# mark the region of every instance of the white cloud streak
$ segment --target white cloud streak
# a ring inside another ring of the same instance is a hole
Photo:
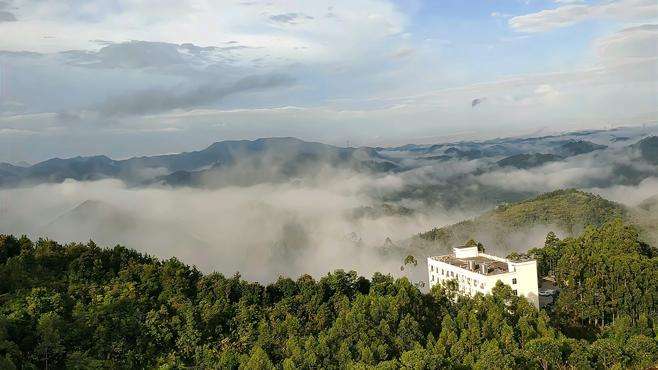
[[[655,20],[658,16],[658,2],[651,0],[619,0],[610,2],[600,2],[592,5],[578,4],[572,4],[562,5],[556,8],[544,10],[534,13],[514,17],[508,20],[510,27],[516,31],[530,33],[551,31],[553,29],[567,27],[584,21],[602,19],[612,20],[626,22],[635,22]]]

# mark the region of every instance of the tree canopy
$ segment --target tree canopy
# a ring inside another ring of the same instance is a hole
[[[284,276],[267,285],[246,281],[239,275],[205,274],[175,259],[160,260],[123,247],[101,248],[91,242],[62,245],[42,238],[34,242],[25,237],[0,236],[0,368],[63,368],[82,369],[105,368],[226,368],[230,369],[401,368],[427,369],[444,368],[605,368],[609,367],[646,368],[657,361],[658,319],[656,315],[656,251],[638,241],[635,230],[613,221],[598,228],[590,228],[577,238],[559,240],[553,235],[547,239],[544,269],[559,277],[562,292],[554,311],[538,310],[500,282],[489,296],[459,297],[450,281],[425,293],[405,279],[377,273],[369,279],[339,269],[317,280],[305,274],[295,280]]]

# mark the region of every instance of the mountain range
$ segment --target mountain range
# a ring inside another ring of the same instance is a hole
[[[0,186],[32,185],[41,183],[60,182],[69,179],[84,181],[112,178],[120,179],[131,185],[139,185],[162,184],[174,186],[201,186],[203,181],[208,179],[211,184],[213,177],[222,179],[219,183],[223,185],[245,185],[266,181],[275,181],[291,178],[325,166],[363,171],[395,171],[396,164],[381,157],[376,150],[369,148],[343,148],[319,143],[303,141],[295,138],[265,138],[251,141],[246,140],[217,142],[202,150],[177,154],[137,157],[121,160],[114,160],[106,156],[75,157],[66,159],[54,158],[27,167],[23,167],[4,163],[0,164]],[[255,177],[251,179],[241,173],[242,179],[235,179],[230,170],[238,171],[251,170]]]
[[[528,169],[582,155],[613,151],[631,153],[653,165],[658,164],[658,136],[643,137],[641,132],[626,132],[621,137],[613,131],[576,132],[551,136],[496,139],[478,142],[467,141],[429,145],[410,144],[398,147],[341,147],[287,137],[217,142],[202,150],[172,154],[136,157],[118,160],[102,155],[83,157],[49,159],[30,166],[0,163],[0,188],[59,182],[69,179],[84,181],[112,178],[122,180],[130,186],[164,185],[169,186],[215,187],[287,181],[294,178],[314,175],[323,169],[342,169],[365,173],[402,172],[443,162],[480,160],[488,165],[478,171],[489,171],[505,167]],[[629,176],[643,176],[635,173],[628,173]],[[625,174],[630,169],[621,169]]]

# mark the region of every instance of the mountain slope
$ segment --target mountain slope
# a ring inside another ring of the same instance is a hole
[[[646,138],[645,138],[635,144],[631,145],[631,148],[638,150],[642,158],[646,161],[654,165],[658,165],[658,136],[651,136]]]
[[[23,179],[30,183],[51,182],[60,182],[67,178],[71,178],[77,180],[96,180],[104,178],[116,177],[121,172],[120,163],[105,156],[94,156],[92,157],[78,157],[66,159],[55,158],[42,162],[36,164],[26,169],[23,174]]]
[[[434,229],[418,235],[420,240],[432,242],[446,248],[473,238],[498,251],[522,250],[533,246],[522,244],[535,242],[532,237],[534,233],[545,236],[547,231],[553,230],[561,234],[572,235],[577,233],[586,226],[591,225],[599,226],[609,220],[617,218],[629,219],[629,211],[623,206],[596,195],[573,189],[555,191],[524,201],[507,205],[502,205],[473,219],[460,222],[452,225]]]
[[[520,169],[526,169],[541,166],[547,163],[552,162],[559,161],[563,159],[563,157],[552,154],[532,153],[527,154],[520,154],[507,157],[497,162],[496,162],[498,166],[503,167],[514,167]]]
[[[646,199],[639,203],[632,211],[631,218],[632,222],[639,226],[641,230],[643,238],[651,245],[658,245],[658,194],[657,194]],[[658,189],[655,190],[658,193]]]
[[[213,144],[214,150],[222,153],[219,160],[209,167],[198,170],[181,170],[156,178],[153,182],[163,185],[178,186],[207,187],[211,188],[234,185],[247,186],[261,183],[282,182],[295,178],[314,176],[325,168],[347,169],[366,173],[395,171],[398,166],[393,162],[380,156],[375,150],[368,148],[341,148],[323,144],[306,142],[291,138],[263,139],[252,142],[246,142],[247,147],[241,144],[237,148],[233,145],[226,146]]]
[[[306,154],[333,160],[348,159],[355,149],[349,148],[342,148],[315,142],[307,142],[299,139],[288,137],[281,138],[264,138],[251,141],[247,140],[217,142],[200,151],[187,152],[176,154],[133,158],[123,161],[123,165],[130,167],[161,167],[171,171],[189,171],[198,170],[217,163],[228,164],[233,164],[241,159],[254,156],[264,156],[276,154],[281,157]]]
[[[260,177],[254,181],[275,181],[279,178],[288,179],[299,175],[310,168],[315,169],[325,166],[354,169],[358,171],[385,172],[397,169],[397,164],[390,160],[379,155],[376,150],[369,148],[343,148],[315,142],[308,142],[294,138],[284,138],[268,138],[253,140],[225,141],[215,143],[202,150],[175,154],[144,157],[136,157],[124,160],[114,160],[105,156],[79,157],[64,159],[56,158],[44,161],[26,168],[4,164],[0,164],[0,186],[12,186],[20,183],[33,184],[48,182],[60,182],[69,178],[82,181],[109,178],[119,178],[132,185],[150,183],[154,181],[171,185],[199,185],[195,182],[206,177],[204,171],[234,169],[238,172],[246,169],[258,173]]]
[[[580,141],[570,141],[560,146],[557,150],[558,154],[565,156],[573,156],[588,153],[594,151],[605,149],[607,148],[607,146],[593,143],[588,141],[578,140]]]
[[[306,162],[311,161],[317,164],[322,163],[335,166],[350,162],[366,163],[371,162],[385,162],[389,165],[386,169],[394,167],[393,163],[380,156],[373,148],[345,148],[314,142],[307,142],[293,137],[282,137],[280,138],[264,138],[251,141],[247,140],[217,142],[200,151],[158,156],[133,158],[121,162],[122,166],[128,168],[165,168],[172,173],[178,171],[194,171],[205,170],[213,166],[231,167],[245,161],[259,161],[265,164],[294,166],[298,162]]]
[[[22,176],[26,168],[17,166],[7,163],[0,163],[0,186],[12,186],[20,182]]]
[[[207,250],[211,248],[209,244],[191,234],[178,223],[165,222],[139,217],[132,212],[118,208],[106,202],[97,200],[86,200],[70,210],[62,214],[35,232],[37,235],[46,236],[52,239],[68,241],[83,241],[91,238],[100,243],[108,245],[120,244],[133,247],[138,246],[148,253],[157,253],[165,255],[179,255],[188,258],[205,254]]]

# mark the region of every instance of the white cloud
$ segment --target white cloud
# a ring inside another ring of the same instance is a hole
[[[375,95],[364,98],[336,99],[316,104],[300,101],[294,104],[274,103],[250,106],[196,108],[192,110],[176,110],[131,117],[117,117],[110,121],[103,121],[89,112],[79,112],[75,115],[41,113],[0,117],[0,127],[10,139],[3,141],[0,134],[0,145],[11,145],[14,150],[13,160],[41,160],[55,155],[64,156],[104,153],[114,157],[189,150],[207,145],[210,141],[275,136],[290,136],[342,145],[348,140],[355,145],[383,145],[395,143],[442,141],[442,137],[470,131],[468,136],[478,138],[535,131],[538,127],[547,127],[553,130],[651,123],[657,121],[655,87],[657,79],[654,54],[648,51],[646,42],[656,33],[655,27],[644,26],[627,29],[598,40],[593,47],[600,52],[599,67],[568,72],[513,76],[491,82],[434,90],[414,95]],[[470,104],[474,98],[487,96],[487,103],[473,109]],[[249,93],[240,100],[254,101],[254,94]],[[20,135],[18,130],[30,130],[31,135]],[[152,140],[144,140],[146,132],[154,135]]]
[[[507,13],[496,12],[492,12],[490,15],[491,17],[496,18],[508,18],[512,17],[512,15]]]
[[[626,22],[649,21],[658,18],[658,2],[651,0],[619,0],[611,2],[601,2],[593,5],[577,4],[569,4],[560,6],[554,9],[543,10],[538,12],[514,17],[509,20],[509,24],[511,28],[517,31],[530,33],[537,32],[543,32],[558,28],[570,26],[583,21],[598,19],[607,19]]]
[[[650,177],[645,179],[635,186],[629,185],[618,185],[606,188],[593,188],[589,190],[611,200],[630,206],[636,206],[645,200],[651,197],[658,196],[658,178],[654,177]]]
[[[291,61],[331,61],[342,55],[349,55],[368,48],[368,42],[376,44],[390,35],[402,32],[406,21],[406,17],[388,2],[369,0],[335,0],[330,3],[332,16],[328,17],[327,4],[314,2],[275,2],[250,6],[238,1],[209,1],[203,0],[181,1],[168,0],[155,2],[135,0],[121,2],[121,6],[110,0],[96,0],[86,1],[64,0],[55,2],[31,0],[16,0],[14,6],[18,21],[0,23],[0,33],[7,35],[21,35],[21,37],[3,37],[0,41],[0,49],[17,51],[26,50],[50,53],[67,50],[93,50],[98,47],[93,40],[105,40],[119,43],[134,40],[156,41],[176,44],[191,43],[202,46],[220,46],[233,41],[242,45],[260,49],[258,53],[248,53],[250,58],[268,55],[270,63],[287,63]]]
[[[4,213],[0,221],[0,232],[25,233],[33,237],[48,236],[61,242],[94,240],[104,247],[119,243],[162,258],[177,257],[207,272],[218,271],[229,274],[239,271],[247,278],[270,282],[281,274],[296,276],[306,273],[321,276],[336,268],[355,269],[367,275],[375,270],[400,274],[398,256],[385,256],[375,248],[381,246],[387,236],[396,241],[438,225],[454,222],[459,218],[442,213],[430,216],[390,217],[355,220],[350,216],[355,208],[376,202],[366,192],[373,186],[380,186],[378,179],[350,173],[326,171],[316,181],[258,185],[247,187],[226,187],[218,190],[182,189],[130,188],[115,180],[88,182],[67,181],[63,183],[0,190]],[[82,207],[84,219],[69,211],[90,200],[96,206]],[[349,239],[350,234],[363,241],[363,245],[356,245]]]
[[[656,62],[658,58],[658,25],[644,25],[626,29],[601,39],[597,41],[597,47],[602,60],[608,66],[615,67],[632,63],[636,63],[649,62],[654,64],[654,70],[656,67]]]
[[[535,90],[535,94],[546,97],[551,98],[555,98],[559,95],[559,91],[558,91],[550,85],[548,84],[543,84],[538,86]]]
[[[277,2],[250,6],[228,1],[161,1],[155,13],[152,2],[130,0],[117,9],[112,1],[96,0],[83,2],[19,0],[12,7],[19,21],[0,23],[1,35],[22,35],[0,38],[0,50],[37,50],[43,54],[0,52],[0,61],[11,76],[4,85],[6,95],[0,106],[0,125],[5,137],[22,137],[0,142],[11,145],[16,155],[42,160],[44,156],[101,153],[117,156],[185,150],[206,145],[213,140],[287,135],[334,143],[383,144],[425,140],[464,132],[495,135],[541,127],[590,126],[614,123],[632,124],[638,116],[656,121],[654,30],[649,25],[613,34],[598,41],[590,55],[599,56],[585,68],[576,64],[555,73],[507,75],[489,82],[472,84],[485,78],[471,76],[468,66],[449,60],[469,48],[457,37],[451,40],[432,39],[407,23],[414,20],[390,2],[371,0],[338,0],[329,5],[316,2]],[[521,30],[545,28],[552,16],[550,27],[592,18],[641,19],[656,6],[651,1],[623,0],[609,3],[571,5],[510,20]],[[205,94],[204,85],[230,86],[242,77],[273,74],[289,75],[296,82],[293,86],[225,94],[184,105],[190,92]],[[134,117],[100,117],[92,111],[114,96],[125,96],[124,103],[133,103],[142,96],[161,101],[160,109],[133,109]],[[472,99],[487,96],[487,103],[472,109]],[[516,34],[514,43],[526,44],[530,35]],[[494,59],[491,74],[500,77],[500,63]],[[527,58],[523,50],[508,58]],[[492,13],[492,17],[507,17],[501,13]],[[546,70],[542,64],[531,70]],[[18,135],[27,129],[32,135]]]

